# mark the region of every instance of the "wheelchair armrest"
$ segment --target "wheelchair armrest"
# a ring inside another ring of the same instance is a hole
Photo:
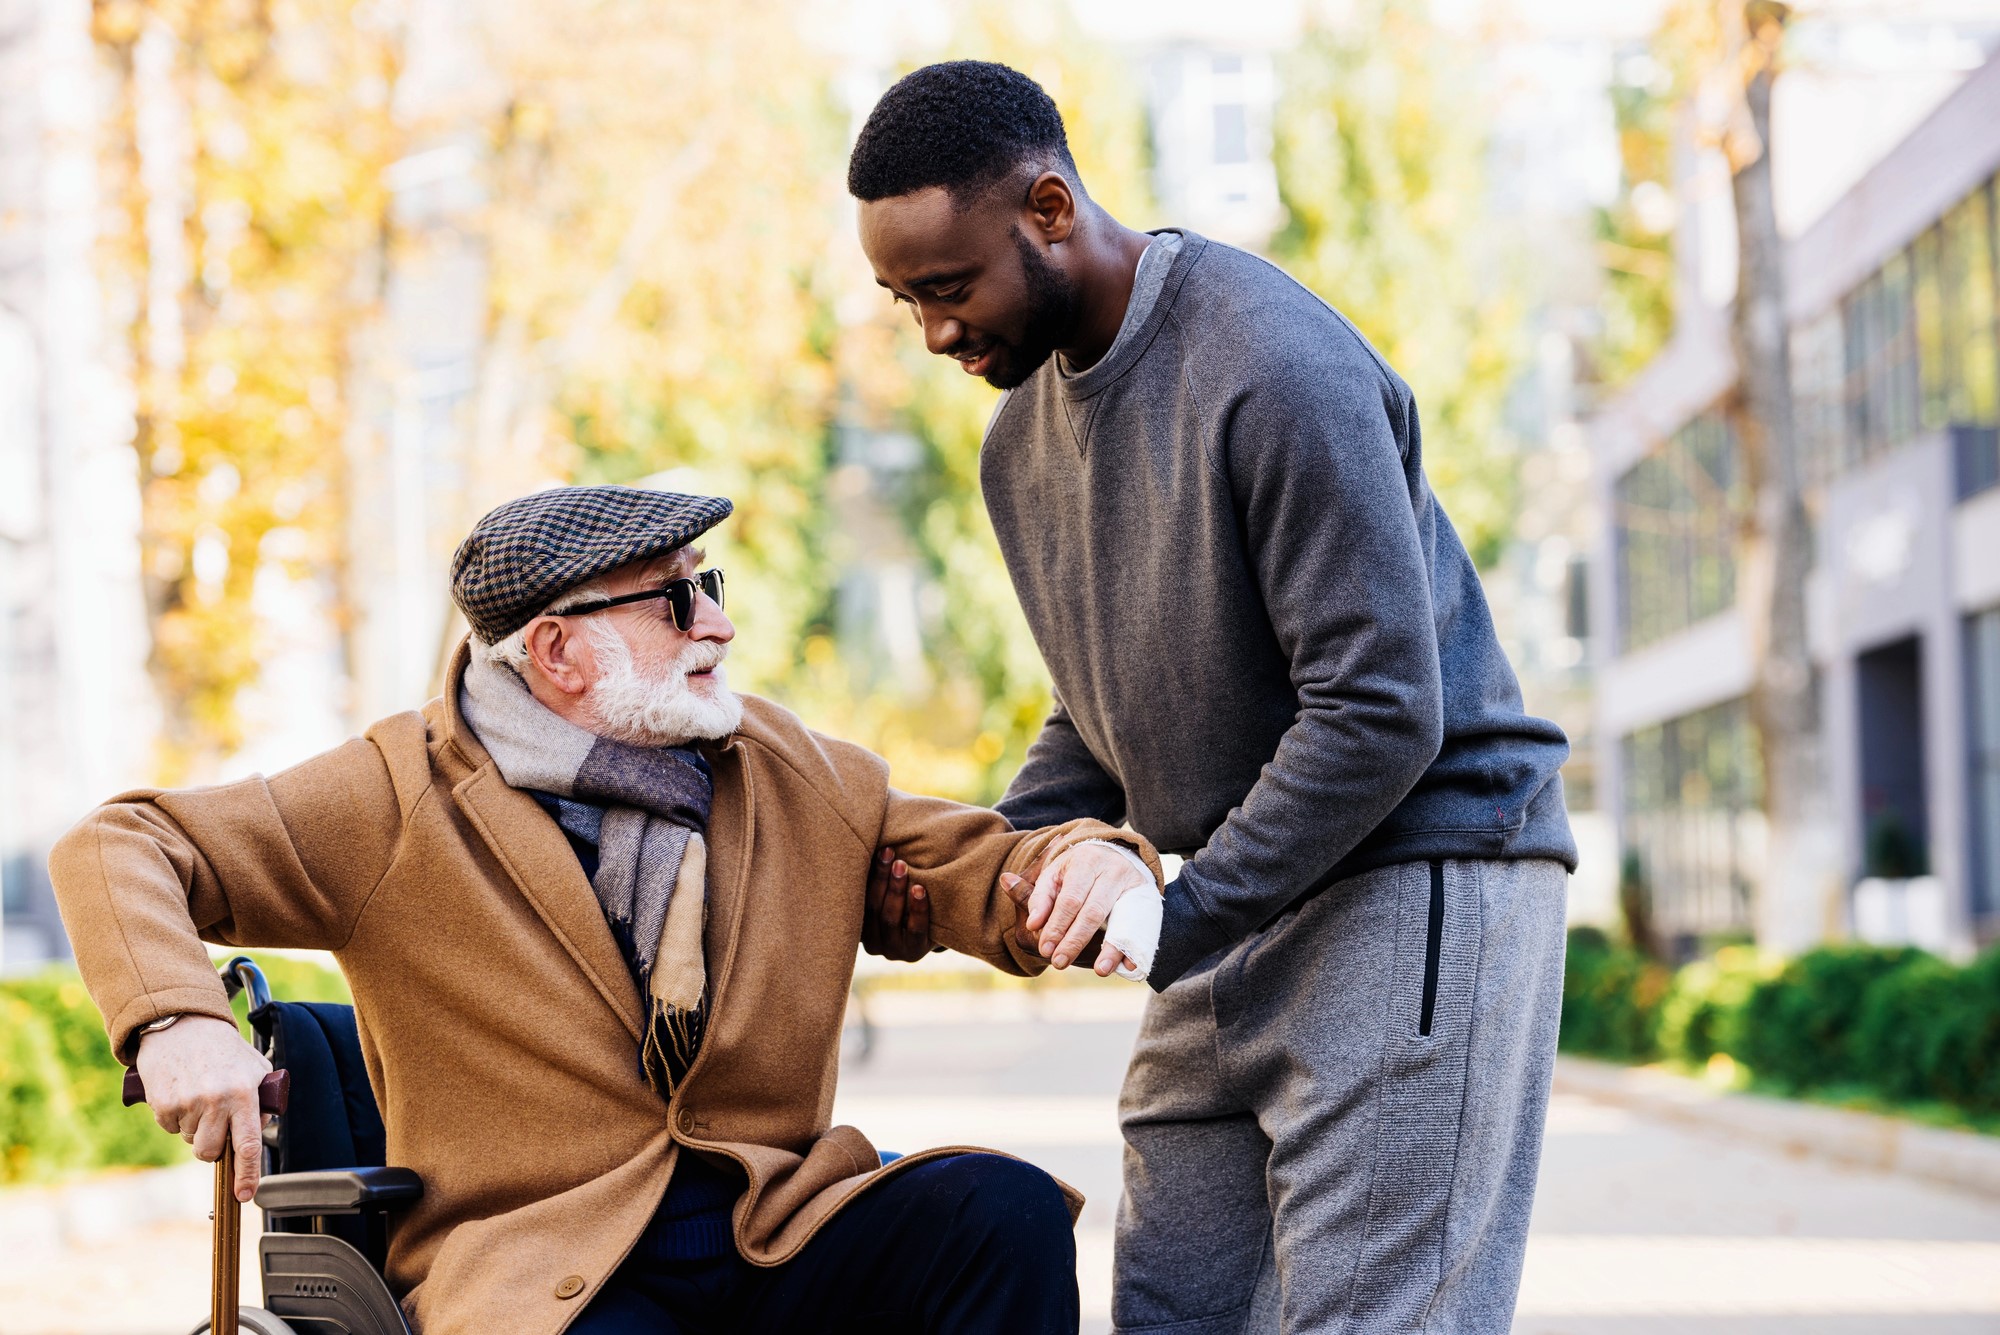
[[[256,1204],[270,1217],[352,1214],[391,1208],[413,1202],[423,1195],[422,1179],[411,1169],[396,1167],[361,1167],[271,1175],[261,1179],[255,1194]]]

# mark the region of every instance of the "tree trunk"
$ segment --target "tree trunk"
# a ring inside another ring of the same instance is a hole
[[[1738,568],[1740,603],[1751,645],[1754,672],[1748,704],[1762,755],[1764,804],[1769,832],[1767,869],[1758,908],[1759,938],[1781,948],[1795,948],[1823,935],[1828,923],[1825,799],[1816,694],[1808,638],[1806,584],[1813,563],[1812,536],[1802,492],[1793,410],[1783,244],[1775,217],[1770,150],[1771,101],[1783,7],[1754,0],[1744,8],[1754,69],[1744,89],[1752,151],[1737,155],[1732,180],[1739,249],[1738,287],[1730,331],[1740,379],[1732,407],[1747,503],[1741,513]]]
[[[128,179],[122,182],[132,213],[139,297],[128,353],[136,407],[135,437],[143,496],[152,487],[155,465],[164,453],[174,457],[168,471],[178,470],[180,453],[177,428],[189,336],[187,298],[193,282],[193,253],[187,230],[195,193],[191,77],[178,36],[163,16],[148,13],[134,42],[120,50],[121,73],[130,117]],[[171,668],[161,659],[159,626],[181,601],[182,581],[162,576],[162,547],[179,556],[158,527],[156,510],[142,506],[141,562],[152,648],[148,663],[162,698],[178,706]],[[174,757],[194,756],[203,750],[199,727],[185,708],[169,707],[161,716],[164,741]]]

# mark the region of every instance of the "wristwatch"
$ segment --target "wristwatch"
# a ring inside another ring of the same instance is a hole
[[[182,1017],[182,1013],[174,1013],[156,1019],[139,1026],[136,1032],[141,1036],[160,1031],[172,1026]]]

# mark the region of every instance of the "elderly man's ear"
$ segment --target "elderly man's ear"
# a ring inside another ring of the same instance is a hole
[[[543,616],[530,623],[524,635],[524,644],[538,672],[549,685],[568,695],[582,695],[587,689],[586,664],[580,660],[582,641],[571,622],[561,617]]]

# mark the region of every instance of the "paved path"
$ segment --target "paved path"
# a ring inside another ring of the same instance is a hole
[[[1516,1335],[2000,1335],[2000,1201],[1906,1179],[1731,1145],[1579,1097],[1559,1096],[1553,1106]],[[1081,1188],[1090,1199],[1078,1233],[1086,1333],[1109,1330],[1110,1232],[1116,1200],[1119,1146],[1112,1104],[1136,1022],[1112,1015],[1114,994],[1089,996],[1101,1019],[1079,1023],[1013,1004],[983,1016],[963,1000],[885,996],[877,1010],[885,1024],[872,1058],[845,1070],[838,1113],[892,1148],[965,1139],[1022,1154]]]
[[[2000,1200],[1710,1140],[1578,1097],[1556,1100],[1516,1335],[2000,1335]],[[1113,1100],[1135,1025],[1131,993],[1106,988],[1069,995],[1040,1011],[1016,994],[982,1000],[912,994],[879,999],[876,1049],[865,1062],[850,1053],[837,1112],[889,1149],[965,1140],[1019,1152],[1078,1186],[1090,1198],[1078,1233],[1086,1332],[1108,1331],[1111,1227],[1119,1177]],[[206,1302],[205,1172],[156,1174],[148,1191],[155,1220],[134,1230],[109,1206],[130,1196],[100,1191],[101,1206],[65,1206],[66,1240],[53,1238],[55,1213],[39,1195],[0,1192],[0,1335],[183,1335]]]

